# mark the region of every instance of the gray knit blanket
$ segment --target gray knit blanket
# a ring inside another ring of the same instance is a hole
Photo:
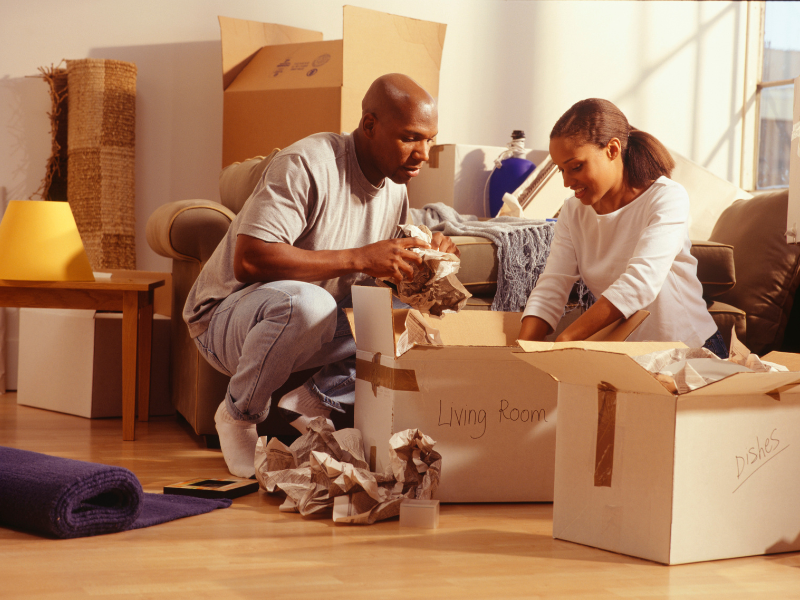
[[[474,215],[462,215],[453,208],[442,203],[427,204],[421,209],[411,209],[411,218],[414,224],[427,226],[431,231],[440,231],[448,236],[475,236],[489,239],[497,248],[498,266],[497,289],[491,308],[496,311],[516,312],[524,310],[529,295],[544,270],[553,236],[554,223],[541,220],[530,220],[513,217],[496,217],[482,222]]]

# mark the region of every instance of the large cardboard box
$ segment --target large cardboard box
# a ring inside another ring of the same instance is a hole
[[[463,311],[440,318],[428,317],[427,322],[441,333],[442,346],[415,345],[397,357],[397,341],[404,330],[407,310],[392,310],[390,289],[353,285],[353,310],[351,315],[357,348],[354,424],[364,438],[366,454],[380,473],[388,466],[390,435],[413,427],[432,437],[442,457],[441,481],[436,498],[444,502],[508,502],[553,501],[557,384],[549,375],[514,358],[521,314],[484,311]],[[624,327],[610,327],[598,337],[613,336],[625,339],[636,325],[634,317]]]
[[[446,28],[443,24],[422,21],[351,6],[344,6],[343,40],[323,41],[321,33],[298,28],[220,17],[224,93],[223,124],[223,166],[286,147],[299,139],[318,132],[348,132],[357,128],[361,115],[361,100],[372,82],[382,74],[397,72],[409,75],[434,97],[438,96],[439,72]]]
[[[427,204],[441,202],[454,208],[463,215],[487,216],[484,195],[487,181],[495,165],[495,160],[508,148],[502,147],[454,144],[442,144],[431,147],[429,162],[423,165],[418,175],[407,184],[409,199],[411,207],[420,208]],[[548,152],[541,150],[528,150],[526,158],[537,165],[548,157]]]
[[[553,527],[553,537],[668,564],[675,564],[796,550],[800,549],[800,372],[776,373],[738,373],[680,396],[672,393],[630,357],[651,352],[659,345],[643,343],[607,344],[601,346],[555,345],[520,342],[526,352],[515,354],[521,360],[553,375],[559,382]],[[787,357],[776,354],[766,357],[780,364]]]
[[[21,308],[20,313],[20,334],[17,403],[89,418],[118,417],[122,415],[122,313],[99,313],[93,310],[51,309]],[[174,413],[169,392],[170,318],[155,313],[153,320],[150,397],[150,415],[166,415]]]

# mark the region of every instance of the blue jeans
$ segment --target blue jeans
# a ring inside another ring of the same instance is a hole
[[[725,359],[729,358],[729,351],[719,330],[717,330],[705,343],[703,347],[711,351],[720,358]]]
[[[318,367],[324,367],[304,384],[309,391],[334,410],[344,412],[342,405],[354,403],[356,346],[343,308],[352,306],[351,296],[338,303],[326,290],[314,284],[296,281],[279,281],[265,284],[253,284],[227,297],[217,308],[206,331],[194,339],[199,351],[214,368],[231,377],[225,399],[228,410],[236,419],[257,423],[267,418],[273,392],[284,383],[292,372]]]

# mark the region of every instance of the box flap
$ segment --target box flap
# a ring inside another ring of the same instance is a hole
[[[351,6],[344,6],[343,28],[344,78],[343,86],[352,90],[353,97],[360,100],[377,77],[387,73],[403,73],[412,78],[435,98],[438,97],[440,65],[447,25],[387,14],[382,12]]]
[[[264,23],[219,16],[221,39],[223,79],[223,89],[227,89],[252,58],[262,47],[270,45],[322,41],[323,35],[319,32],[281,25]]]
[[[351,288],[353,303],[353,318],[355,326],[355,337],[358,349],[373,353],[379,353],[393,357],[395,356],[395,341],[392,302],[392,291],[388,288],[355,285]]]
[[[625,341],[641,324],[651,313],[645,310],[639,310],[627,319],[621,318],[587,338],[587,341],[603,341],[618,342]]]
[[[745,395],[752,394],[779,394],[800,383],[800,372],[748,373],[744,372],[734,374],[720,380],[683,394],[681,398],[705,396]]]
[[[765,361],[782,365],[786,367],[791,371],[796,371],[800,372],[800,354],[775,351],[774,350],[761,358]]]
[[[550,374],[561,382],[594,387],[601,382],[609,383],[619,391],[672,395],[654,377],[631,358],[658,350],[677,347],[674,343],[644,342],[581,342],[559,343],[519,341],[524,352],[515,353],[514,356]]]
[[[443,344],[447,346],[516,346],[516,339],[519,333],[521,313],[511,312],[462,310],[458,313],[446,313],[440,318],[424,315],[427,322],[433,327],[439,330]]]
[[[318,88],[323,87],[340,87],[342,83],[342,40],[273,45],[260,49],[229,86],[226,92]]]

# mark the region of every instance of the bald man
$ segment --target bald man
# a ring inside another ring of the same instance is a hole
[[[278,406],[299,431],[304,432],[309,421],[353,403],[355,383],[355,344],[342,308],[351,306],[350,287],[372,276],[400,280],[412,274],[412,264],[422,261],[410,248],[429,246],[420,240],[397,237],[397,225],[407,223],[408,201],[405,185],[427,159],[439,125],[436,101],[408,76],[390,73],[375,80],[362,101],[362,119],[353,134],[318,133],[301,140],[277,154],[198,278],[187,299],[183,316],[199,350],[212,366],[231,377],[229,388],[214,417],[228,471],[239,477],[253,476],[256,424],[267,418],[273,392],[295,371],[323,367],[301,387],[283,397]],[[458,252],[448,238],[436,233],[432,246],[445,251]]]

